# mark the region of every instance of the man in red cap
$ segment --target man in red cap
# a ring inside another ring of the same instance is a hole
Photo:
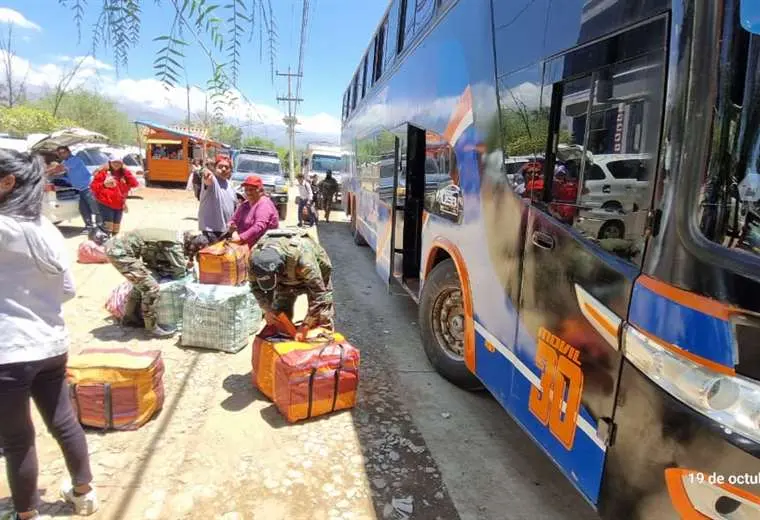
[[[279,225],[279,218],[277,210],[270,198],[265,195],[261,178],[255,175],[249,175],[242,184],[245,192],[246,200],[238,206],[229,224],[229,228],[232,233],[232,241],[246,244],[252,248],[268,229],[277,229]]]

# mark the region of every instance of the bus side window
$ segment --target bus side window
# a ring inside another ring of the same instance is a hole
[[[549,101],[542,101],[541,68],[536,66],[531,74],[530,69],[500,78],[499,85],[501,138],[504,151],[504,178],[497,179],[499,183],[504,183],[520,197],[530,197],[541,177],[549,127]]]
[[[530,195],[534,204],[567,226],[571,226],[586,239],[635,264],[640,264],[646,237],[647,216],[654,186],[664,91],[664,71],[665,49],[655,23],[639,32],[635,29],[586,49],[564,57],[560,67],[546,67],[558,74],[573,74],[575,79],[555,82],[552,86],[551,129],[552,137],[543,171],[542,182]],[[610,56],[619,58],[613,63],[599,63]]]
[[[428,130],[425,137],[426,154],[425,161],[425,183],[424,208],[431,213],[435,214],[455,223],[461,223],[463,215],[463,205],[464,201],[460,186],[459,171],[454,151],[444,137]]]

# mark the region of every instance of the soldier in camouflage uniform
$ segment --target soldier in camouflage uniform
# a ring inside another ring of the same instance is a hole
[[[331,276],[332,268],[330,260],[325,250],[308,233],[296,230],[269,230],[255,246],[251,253],[249,276],[251,289],[263,311],[269,316],[283,312],[292,320],[295,301],[299,295],[306,294],[308,299],[308,310],[299,334],[304,334],[309,328],[320,327],[333,331],[335,316]]]
[[[111,263],[132,285],[139,294],[141,308],[145,329],[159,337],[169,336],[175,333],[176,329],[157,323],[155,308],[159,293],[159,286],[154,276],[161,278],[168,277],[176,280],[187,275],[188,262],[184,253],[183,237],[180,232],[163,229],[138,229],[112,238],[105,246],[106,253]]]

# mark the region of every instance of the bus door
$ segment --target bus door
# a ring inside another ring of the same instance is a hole
[[[395,200],[391,241],[391,249],[394,254],[394,263],[393,276],[410,294],[414,299],[418,300],[422,242],[422,220],[425,185],[425,176],[426,152],[425,131],[409,124],[403,137],[399,139],[399,164],[395,173]]]
[[[398,192],[403,189],[403,167],[405,151],[405,128],[403,132],[382,131],[375,140],[379,165],[379,177],[377,187],[378,197],[376,223],[377,242],[376,253],[376,271],[388,287],[393,277],[395,254],[393,245],[396,224],[403,226],[403,220],[397,224],[396,209],[399,200]]]
[[[541,188],[532,193],[525,238],[517,347],[518,361],[511,393],[511,409],[521,423],[590,502],[597,504],[607,450],[614,437],[614,415],[622,357],[617,334],[626,316],[633,283],[640,270],[655,177],[663,111],[666,53],[667,19],[663,17],[549,61],[544,68],[543,88],[552,98],[544,107],[550,121]],[[618,194],[592,193],[594,184],[583,181],[601,177],[648,185],[646,192],[621,190],[634,198],[617,200]]]

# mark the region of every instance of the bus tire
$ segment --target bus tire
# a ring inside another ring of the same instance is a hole
[[[470,391],[482,390],[483,386],[475,375],[471,373],[465,364],[463,355],[464,335],[464,305],[461,285],[456,268],[452,260],[448,259],[435,266],[425,280],[419,306],[419,322],[424,350],[431,364],[440,375],[458,387]],[[447,313],[447,319],[441,319],[442,311],[447,307],[454,310]],[[446,342],[445,336],[455,341]],[[453,350],[462,350],[460,355]]]

